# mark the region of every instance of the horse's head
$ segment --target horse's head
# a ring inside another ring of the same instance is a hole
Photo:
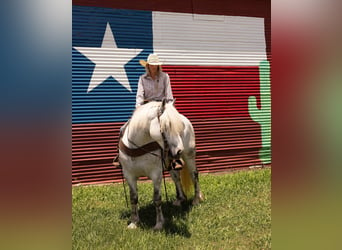
[[[174,102],[165,102],[164,100],[161,106],[162,113],[159,117],[160,125],[160,130],[164,141],[164,145],[167,145],[171,154],[172,158],[179,158],[184,149],[183,141],[182,137],[184,132],[184,124],[182,120],[180,115],[174,106]]]
[[[163,101],[160,105],[158,113],[155,118],[151,121],[150,126],[150,133],[151,137],[161,145],[165,149],[169,150],[173,158],[179,158],[184,149],[183,141],[182,138],[184,130],[184,124],[180,115],[174,106],[174,102]]]

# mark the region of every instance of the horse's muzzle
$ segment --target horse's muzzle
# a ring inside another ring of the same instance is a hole
[[[176,154],[172,154],[174,153],[170,150],[169,151],[169,156],[172,160],[176,160],[180,159],[180,157],[183,151],[182,150],[178,150]]]

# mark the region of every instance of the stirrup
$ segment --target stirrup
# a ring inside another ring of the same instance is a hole
[[[175,170],[179,171],[180,170],[183,168],[184,162],[182,159],[177,159],[179,160],[173,160],[171,164],[172,169]]]
[[[122,168],[122,167],[119,161],[119,155],[118,155],[114,158],[113,162],[113,166],[117,168]]]

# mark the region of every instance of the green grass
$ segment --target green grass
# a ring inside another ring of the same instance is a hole
[[[152,201],[152,184],[148,182],[138,182],[139,196],[139,213],[141,224],[137,230],[128,230],[127,225],[130,215],[130,209],[127,209],[122,184],[117,184],[98,186],[85,186],[73,187],[72,192],[73,199],[72,206],[72,249],[220,249],[271,249],[271,168],[258,170],[244,171],[219,175],[212,175],[204,174],[200,175],[200,185],[206,200],[194,208],[189,201],[180,208],[172,206],[172,202],[175,198],[174,184],[167,180],[167,186],[169,201],[165,201],[164,187],[162,187],[163,193],[163,212],[166,220],[165,227],[161,232],[152,231],[155,221],[155,211]]]

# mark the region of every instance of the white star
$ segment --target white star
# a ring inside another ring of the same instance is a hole
[[[95,68],[92,75],[88,88],[87,92],[89,93],[91,91],[103,82],[109,77],[113,77],[123,86],[128,90],[132,92],[124,66],[133,58],[143,50],[141,49],[133,49],[117,48],[117,47],[112,31],[108,22],[106,29],[103,39],[102,44],[100,48],[92,47],[73,47],[76,49],[90,60],[95,64]]]

